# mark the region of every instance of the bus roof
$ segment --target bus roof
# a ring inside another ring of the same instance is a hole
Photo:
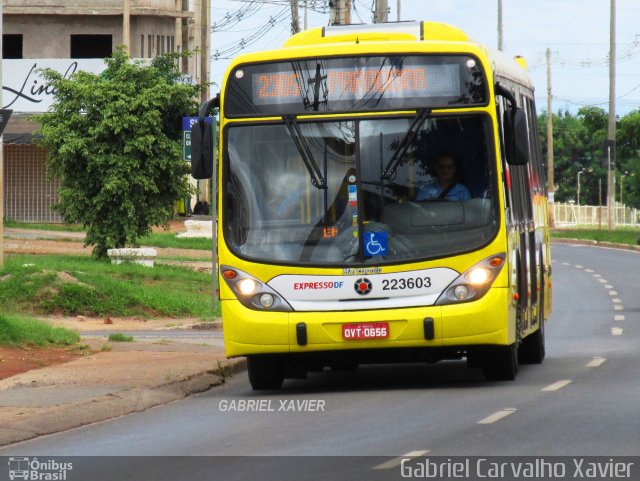
[[[507,78],[527,87],[534,88],[527,73],[526,62],[521,56],[513,58],[499,51],[493,50],[472,41],[464,31],[454,26],[444,23],[425,21],[403,21],[372,24],[335,25],[311,29],[295,34],[284,43],[283,47],[299,47],[325,44],[386,41],[456,42],[473,44],[481,47],[486,53],[491,62],[494,75]]]
[[[335,25],[312,29],[301,32],[293,36],[284,43],[284,47],[300,46],[327,43],[334,43],[360,41],[373,41],[396,40],[466,42],[470,41],[465,32],[458,28],[444,23],[421,21],[405,21],[403,22],[393,22],[370,24]]]

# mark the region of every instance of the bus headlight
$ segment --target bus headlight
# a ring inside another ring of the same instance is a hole
[[[244,272],[232,267],[222,265],[220,268],[221,276],[230,288],[236,295],[239,302],[251,309],[289,312],[293,310],[289,304],[274,290],[256,278]]]
[[[269,309],[273,306],[274,302],[274,296],[268,293],[264,293],[259,297],[259,301],[262,306],[266,309]]]
[[[236,282],[235,286],[238,292],[244,296],[248,296],[256,292],[258,285],[253,279],[249,278],[245,278]]]
[[[466,271],[453,281],[443,292],[436,302],[436,305],[444,305],[470,301],[479,299],[486,294],[503,267],[506,256],[503,252],[483,260]]]
[[[453,288],[453,294],[457,300],[464,300],[468,298],[469,296],[469,288],[465,285],[458,285]]]
[[[487,269],[482,267],[474,268],[467,273],[465,277],[471,285],[481,286],[487,283],[491,278],[491,272]]]

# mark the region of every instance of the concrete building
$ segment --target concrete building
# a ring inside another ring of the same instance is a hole
[[[104,67],[103,58],[110,55],[118,45],[126,45],[132,58],[149,58],[169,52],[178,52],[185,49],[200,52],[182,61],[181,70],[196,83],[207,82],[209,77],[210,0],[1,0],[3,4],[2,39],[2,108],[13,109],[13,114],[4,132],[4,218],[26,222],[60,222],[59,215],[51,210],[51,205],[57,201],[57,185],[45,176],[45,162],[47,153],[33,144],[33,132],[39,127],[28,119],[32,114],[46,111],[53,98],[51,90],[37,73],[37,69],[50,67],[68,75],[79,69],[99,73]]]

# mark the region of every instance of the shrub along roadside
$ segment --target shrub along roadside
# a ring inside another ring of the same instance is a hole
[[[11,345],[18,346],[33,345],[42,346],[51,345],[66,346],[76,344],[80,338],[77,333],[60,327],[54,327],[45,322],[16,315],[0,314],[0,345]]]
[[[13,255],[6,258],[4,268],[0,270],[0,304],[15,313],[38,315],[48,314],[113,316],[164,317],[189,317],[212,320],[215,316],[211,308],[211,274],[196,272],[177,267],[160,265],[152,268],[129,264],[115,265],[81,256]]]

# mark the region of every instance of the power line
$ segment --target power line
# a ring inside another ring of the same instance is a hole
[[[261,26],[254,29],[252,34],[242,38],[237,42],[222,46],[216,49],[211,56],[211,60],[215,61],[225,59],[230,59],[243,50],[254,44],[262,38],[276,26],[289,19],[289,7],[290,3],[288,3],[274,15],[269,17],[268,21]]]

